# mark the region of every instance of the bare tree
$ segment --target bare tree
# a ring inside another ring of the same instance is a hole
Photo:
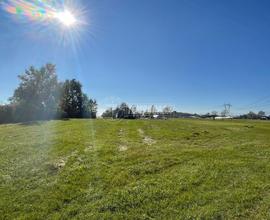
[[[168,105],[163,108],[163,113],[167,114],[172,113],[173,109],[173,107],[172,107]]]
[[[221,116],[224,117],[227,115],[227,112],[228,111],[224,110],[221,112]]]
[[[131,110],[133,114],[136,114],[137,113],[137,109],[135,105],[132,105]]]
[[[215,116],[219,115],[218,114],[218,112],[216,111],[212,111],[211,114]]]
[[[155,114],[157,111],[156,107],[153,105],[152,104],[150,111],[151,114]]]

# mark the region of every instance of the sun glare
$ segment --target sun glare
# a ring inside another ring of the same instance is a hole
[[[73,0],[5,0],[0,0],[0,9],[3,8],[7,12],[11,14],[16,15],[14,18],[24,22],[31,25],[35,30],[31,32],[36,35],[36,33],[43,32],[38,36],[44,37],[43,31],[45,30],[47,36],[51,38],[50,40],[55,41],[62,45],[68,46],[72,45],[72,47],[75,51],[79,45],[82,38],[82,34],[88,33],[89,29],[89,20],[86,14],[89,10],[77,1]],[[42,28],[39,28],[39,25],[42,25]]]
[[[65,11],[56,13],[56,18],[64,25],[68,27],[75,25],[76,21],[75,17],[70,11],[66,10]]]

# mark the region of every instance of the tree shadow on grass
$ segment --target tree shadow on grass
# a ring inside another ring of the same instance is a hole
[[[47,121],[31,121],[27,122],[22,122],[18,124],[21,126],[27,126],[40,125],[46,122]]]
[[[34,121],[18,122],[14,122],[0,123],[0,125],[15,124],[22,126],[27,126],[40,125],[50,121],[56,120],[63,121],[68,121],[71,119],[69,118],[65,118],[61,119],[56,119],[44,120]]]
[[[19,123],[19,125],[24,126],[30,126],[37,125],[41,125],[45,123],[53,120],[67,121],[71,120],[68,118],[65,118],[61,119],[57,119],[47,120],[33,121],[23,122]]]
[[[61,118],[63,119],[59,119],[57,120],[65,121],[69,121],[71,119],[69,118]]]

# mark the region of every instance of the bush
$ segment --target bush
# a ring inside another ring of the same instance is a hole
[[[14,115],[15,115],[16,107],[13,105],[1,105],[0,108],[0,124],[6,123],[10,123],[15,122]]]

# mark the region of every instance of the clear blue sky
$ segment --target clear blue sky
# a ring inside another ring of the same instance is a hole
[[[46,27],[39,23],[24,22],[15,16],[7,14],[4,10],[0,10],[0,101],[4,102],[11,96],[18,83],[17,75],[21,73],[30,65],[39,66],[48,62],[56,64],[58,75],[61,80],[68,78],[77,78],[83,83],[84,89],[90,96],[96,98],[102,110],[112,103],[125,101],[131,104],[149,105],[153,103],[158,105],[171,104],[180,111],[203,112],[222,109],[221,105],[228,102],[232,104],[234,112],[262,109],[270,113],[270,2],[266,0],[228,0],[224,1],[210,0],[84,0],[79,3],[85,9],[84,19],[90,24],[83,29],[81,35],[76,35],[76,44],[59,45],[59,35],[56,28]]]

